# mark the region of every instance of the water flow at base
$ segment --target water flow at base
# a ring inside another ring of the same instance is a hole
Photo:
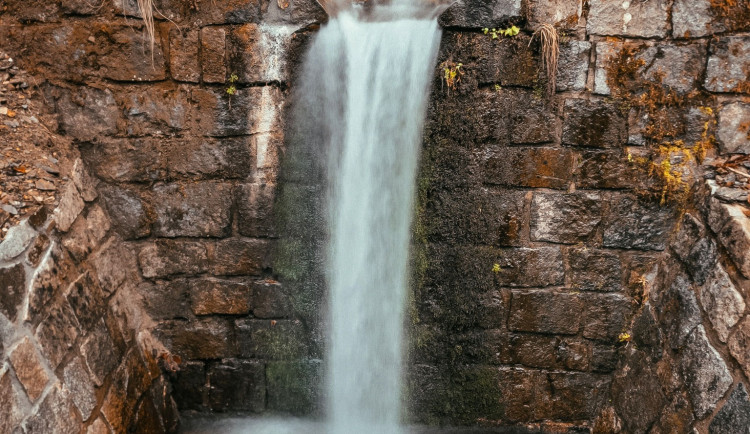
[[[407,264],[417,165],[427,98],[440,38],[436,15],[425,19],[407,18],[391,9],[386,20],[376,9],[362,19],[355,10],[341,11],[320,30],[308,53],[302,83],[306,110],[317,111],[318,125],[311,125],[324,140],[327,151],[329,242],[327,268],[329,287],[329,336],[327,358],[329,432],[336,434],[399,433],[402,403],[401,377],[404,316],[408,278]]]

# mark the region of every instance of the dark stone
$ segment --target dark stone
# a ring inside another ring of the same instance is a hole
[[[592,351],[592,356],[591,367],[594,372],[598,372],[605,373],[614,371],[616,369],[619,357],[617,348],[609,345],[594,344]]]
[[[531,206],[530,228],[532,240],[562,243],[576,243],[590,238],[601,219],[602,210],[601,197],[595,193],[584,193],[578,192],[565,194],[547,193],[538,193],[534,195]]]
[[[226,314],[233,315],[239,315],[248,314],[251,308],[250,303],[252,291],[248,285],[243,283],[223,280],[212,278],[193,280],[188,282],[192,309],[194,315]]]
[[[143,276],[147,278],[164,277],[177,274],[198,274],[207,271],[208,265],[208,254],[206,246],[202,241],[196,241],[160,240],[147,244],[141,249],[138,257]],[[236,256],[233,260],[237,260]]]
[[[275,235],[275,221],[273,213],[273,209],[276,191],[276,186],[271,184],[242,184],[237,190],[237,201],[239,213],[238,220],[238,227],[241,235],[253,237],[266,237]]]
[[[35,414],[24,422],[25,432],[36,433],[80,434],[80,430],[79,423],[76,414],[68,400],[64,397],[63,392],[58,386],[54,386],[48,393]]]
[[[41,347],[42,352],[50,363],[52,369],[56,369],[79,335],[79,330],[73,313],[67,302],[52,305],[48,315],[39,326],[36,332],[36,337]]]
[[[206,409],[206,404],[208,396],[208,388],[204,363],[195,361],[186,361],[180,366],[180,370],[175,375],[172,381],[173,389],[173,395],[178,407],[182,411],[192,410],[203,411]]]
[[[19,264],[14,266],[6,268],[0,268],[0,291],[0,312],[6,316],[11,322],[15,322],[16,317],[19,306],[23,300],[26,293],[26,271],[23,265]]]
[[[534,411],[535,419],[553,419],[567,421],[593,419],[597,411],[606,401],[611,382],[607,376],[587,373],[548,373],[547,377],[548,383],[541,385],[541,396],[537,396],[537,405]]]
[[[632,301],[628,298],[619,294],[604,294],[600,295],[590,295],[585,297],[585,307],[582,320],[583,328],[583,336],[590,339],[603,340],[614,342],[618,336],[625,328],[633,309]]]
[[[649,358],[641,352],[633,350],[628,355],[626,361],[627,369],[622,369],[615,375],[612,387],[612,400],[617,413],[623,420],[627,432],[638,433],[645,433],[661,413],[662,409],[667,403],[658,377],[653,369]]]
[[[75,281],[71,285],[66,295],[67,300],[74,312],[84,334],[93,329],[96,324],[105,313],[105,305],[103,296],[97,282],[92,279],[90,272],[86,272]]]
[[[304,325],[298,320],[260,320],[248,319],[236,321],[239,352],[242,357],[278,360],[289,360],[308,355],[309,351],[306,339]]]
[[[27,257],[27,263],[33,267],[37,267],[41,261],[42,257],[47,250],[50,245],[50,240],[48,236],[44,234],[40,234],[35,240],[28,252]]]
[[[130,136],[142,136],[151,135],[155,136],[176,135],[180,133],[186,128],[189,117],[191,91],[186,86],[182,86],[165,81],[159,88],[158,93],[147,87],[135,87],[121,88],[117,95],[118,104],[122,106],[126,121],[120,124],[120,131]]]
[[[209,271],[215,275],[260,275],[265,268],[269,267],[269,257],[271,246],[268,240],[237,239],[233,238],[217,242],[215,248]]]
[[[558,338],[551,336],[545,336],[529,334],[522,334],[509,337],[510,349],[510,353],[514,362],[528,367],[553,369],[560,368],[562,365],[558,355]]]
[[[565,149],[512,147],[504,149],[489,157],[483,164],[485,183],[521,187],[543,187],[559,189],[567,188],[572,179],[572,172],[574,167],[575,155],[572,151]]]
[[[739,383],[731,394],[728,400],[711,422],[708,430],[709,434],[741,433],[745,432],[750,425],[750,398],[743,383]]]
[[[90,332],[88,337],[84,340],[81,346],[81,353],[94,382],[98,386],[104,384],[106,378],[117,366],[120,360],[120,353],[112,338],[104,320],[100,320],[94,329]]]
[[[289,317],[292,313],[292,306],[289,294],[286,291],[278,282],[264,280],[256,282],[252,285],[251,309],[254,317],[259,318],[284,318]]]
[[[632,196],[626,195],[615,195],[610,201],[610,213],[604,220],[603,246],[607,247],[648,250],[665,250],[667,240],[674,221],[674,214],[672,209],[668,207],[662,207],[657,203],[647,203],[639,201]]]
[[[78,140],[87,141],[93,140],[99,137],[116,133],[119,116],[119,111],[112,92],[108,90],[101,90],[89,87],[80,87],[75,94],[69,91],[63,91],[57,102],[57,111],[61,128],[65,133]]]
[[[487,270],[493,273],[496,281],[502,286],[537,287],[563,284],[563,278],[562,253],[557,247],[540,247],[538,248],[514,248],[497,250],[493,256],[496,262],[484,264],[487,268],[476,270],[462,267],[461,271],[487,274]],[[473,257],[467,257],[466,261],[471,260],[477,263],[482,256],[478,255]],[[499,265],[499,270],[495,271],[494,263]]]
[[[573,248],[568,251],[568,259],[570,267],[570,277],[572,287],[579,290],[607,292],[619,292],[622,288],[622,271],[621,262],[618,255],[613,252],[605,250],[596,250],[583,247],[581,248]]]
[[[164,427],[162,424],[161,416],[156,409],[152,397],[148,395],[145,395],[138,405],[128,427],[128,432],[137,432],[147,434],[157,434],[166,432]]]
[[[520,18],[522,10],[519,3],[512,0],[496,0],[488,1],[466,0],[460,0],[455,3],[441,15],[440,20],[441,27],[459,27],[468,28],[497,27],[502,25],[512,18]]]
[[[644,351],[654,362],[661,358],[662,352],[662,345],[663,341],[661,329],[658,326],[658,324],[652,313],[651,305],[647,304],[642,310],[633,323],[632,339],[637,348]]]
[[[185,359],[217,359],[229,357],[236,355],[235,333],[228,321],[222,318],[208,318],[194,321],[166,321],[159,324],[155,330],[155,335],[164,341],[171,352]]]
[[[247,411],[255,413],[260,413],[265,409],[266,389],[265,369],[264,364],[258,361],[251,361],[231,359],[225,359],[220,363],[209,368],[207,376],[209,387],[209,404],[212,411],[222,412],[229,411]]]
[[[683,346],[687,337],[693,330],[697,326],[701,323],[701,312],[695,295],[686,276],[682,275],[678,275],[674,279],[659,301],[659,303],[654,306],[661,324],[666,332],[666,336],[672,349],[676,349]]]
[[[583,304],[579,296],[574,294],[545,291],[527,292],[513,292],[508,327],[512,330],[544,333],[567,334],[575,334],[579,331],[581,320]]]
[[[306,416],[319,414],[322,410],[324,399],[321,392],[323,385],[321,384],[324,377],[323,366],[320,360],[304,360],[291,362],[269,362],[266,367],[266,371],[268,410],[273,411]]]
[[[140,238],[150,235],[151,231],[150,226],[152,222],[150,216],[152,212],[148,207],[139,193],[133,189],[115,186],[102,183],[99,188],[100,193],[112,222],[112,227],[123,239],[128,240]]]
[[[625,144],[627,137],[627,127],[626,120],[612,103],[579,99],[570,99],[565,102],[562,143],[567,145],[603,148],[612,147],[618,147]]]
[[[687,338],[685,344],[685,349],[680,366],[681,372],[684,377],[688,395],[693,406],[696,419],[702,419],[711,413],[733,383],[733,379],[729,370],[718,351],[712,347],[706,336],[703,326],[699,324]]]
[[[641,165],[629,163],[627,153],[620,149],[603,151],[583,151],[574,172],[576,185],[584,189],[595,188],[615,189],[634,188],[644,185],[644,180],[648,178],[648,171]]]
[[[178,279],[171,281],[153,285],[146,283],[142,284],[138,286],[138,291],[143,298],[143,306],[153,320],[173,319],[184,319],[188,318],[191,312],[190,303],[190,295],[188,290],[190,286],[190,281],[185,279]]]
[[[704,237],[705,233],[705,226],[696,217],[689,213],[685,213],[679,225],[679,229],[669,245],[672,249],[682,261],[686,261],[696,243]]]
[[[153,231],[154,235],[164,237],[223,237],[229,234],[231,220],[230,209],[232,203],[231,184],[216,182],[200,182],[183,184],[167,184],[154,187],[153,208],[156,215]]]
[[[516,105],[517,109],[512,111],[510,119],[510,139],[512,144],[536,144],[554,142],[558,133],[559,117],[555,114],[556,110],[555,104],[546,104],[543,100],[536,98],[527,98],[523,104]]]
[[[715,268],[718,261],[718,254],[715,242],[711,239],[707,238],[702,238],[694,246],[686,259],[687,267],[686,267],[694,282],[699,285],[703,285]]]
[[[29,293],[27,320],[34,326],[38,325],[47,312],[48,306],[54,295],[59,293],[61,284],[69,277],[76,278],[78,274],[72,275],[72,271],[74,267],[73,262],[66,252],[58,247],[53,246],[52,250],[49,255],[45,257],[44,261],[37,271]]]
[[[41,206],[28,218],[28,222],[31,227],[39,231],[47,220],[49,215],[49,209],[45,206]]]

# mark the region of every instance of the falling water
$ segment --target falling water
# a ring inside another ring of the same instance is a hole
[[[407,261],[417,167],[426,101],[440,38],[435,11],[420,14],[425,18],[414,18],[414,8],[374,7],[366,13],[352,9],[341,11],[321,29],[308,54],[302,85],[308,110],[320,111],[316,134],[325,136],[328,158],[327,169],[329,189],[328,199],[330,240],[328,258],[330,340],[328,344],[328,409],[332,433],[400,433],[402,343],[407,281]]]

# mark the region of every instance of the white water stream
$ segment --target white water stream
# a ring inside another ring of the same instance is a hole
[[[440,38],[436,15],[423,19],[411,18],[415,9],[391,7],[369,11],[365,19],[355,10],[342,10],[319,31],[308,55],[303,87],[312,86],[310,91],[325,97],[309,110],[321,110],[328,143],[329,223],[330,237],[328,260],[330,338],[328,342],[327,367],[329,432],[335,434],[396,434],[401,432],[403,333],[408,274],[407,264],[416,175],[426,103]]]

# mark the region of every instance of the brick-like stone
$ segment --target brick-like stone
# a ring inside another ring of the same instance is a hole
[[[73,182],[68,183],[60,197],[59,204],[53,213],[57,229],[63,232],[67,232],[76,219],[86,206]]]
[[[302,361],[285,361],[269,362],[266,366],[267,404],[268,410],[298,415],[319,414],[324,400],[321,394],[322,385],[321,380],[324,376],[323,365],[320,360],[304,360]]]
[[[205,279],[194,280],[189,282],[191,304],[193,312],[197,315],[224,314],[231,315],[240,315],[250,313],[250,302],[252,290],[249,285],[243,283],[212,278]]]
[[[85,217],[78,218],[72,226],[69,234],[63,239],[62,244],[71,254],[77,261],[81,262],[97,247],[98,247],[110,228],[110,221],[102,208],[98,205],[93,205],[88,211]]]
[[[537,419],[577,420],[590,419],[594,418],[597,410],[606,402],[607,395],[612,381],[606,376],[588,373],[548,373],[547,377],[548,383],[544,385],[544,389],[541,396],[537,396],[534,414]]]
[[[199,46],[199,30],[183,29],[173,27],[170,31],[169,35],[170,47],[170,55],[169,62],[171,75],[176,80],[196,83],[200,80]]]
[[[602,211],[602,201],[599,194],[578,192],[565,194],[547,193],[538,193],[534,195],[531,206],[531,218],[530,223],[531,239],[535,241],[543,241],[561,243],[576,243],[590,238],[601,219]]]
[[[167,147],[158,147],[160,155],[166,155],[166,160],[162,165],[171,177],[185,177],[193,179],[215,178],[228,179],[245,178],[253,172],[254,158],[252,154],[252,141],[244,136],[239,138],[203,139],[196,143],[189,143],[184,146],[178,146],[169,143]]]
[[[730,395],[728,400],[711,422],[708,429],[708,434],[740,433],[750,427],[750,399],[744,384],[739,383]]]
[[[614,377],[612,391],[612,401],[617,413],[624,421],[626,432],[646,432],[658,417],[667,402],[658,377],[649,359],[639,352],[631,349],[625,358],[626,368],[617,372]]]
[[[265,368],[264,364],[258,361],[253,361],[230,359],[225,359],[220,363],[211,367],[208,371],[209,397],[209,404],[212,411],[222,412],[229,411],[246,411],[257,413],[265,411],[266,389]]]
[[[232,188],[230,184],[218,182],[202,182],[183,184],[165,184],[154,187],[153,208],[156,215],[153,231],[155,235],[163,237],[220,237],[228,235],[231,216],[230,209],[232,202]]]
[[[577,27],[582,11],[583,2],[579,0],[570,1],[562,0],[529,0],[525,6],[528,21],[532,29],[536,30],[543,24],[553,24],[561,26],[561,28],[568,29]]]
[[[538,292],[514,292],[512,297],[509,322],[509,329],[517,331],[564,334],[576,334],[580,327],[583,304],[579,296],[574,294],[540,291]]]
[[[622,269],[621,262],[618,255],[612,251],[591,249],[584,247],[579,248],[573,248],[568,251],[568,261],[570,265],[570,281],[573,288],[588,291],[613,292],[619,292],[622,288]]]
[[[226,29],[219,27],[203,27],[200,32],[201,46],[201,64],[203,80],[208,83],[223,83],[227,80],[226,57]]]
[[[143,276],[147,278],[164,277],[179,274],[198,274],[208,270],[208,255],[206,246],[202,241],[159,240],[152,243],[146,244],[140,251],[138,257]]]
[[[136,260],[134,253],[129,246],[124,244],[115,238],[112,238],[90,259],[98,277],[99,284],[103,292],[107,295],[111,295],[126,284],[133,283],[138,281]]]
[[[239,352],[241,356],[249,358],[258,358],[278,360],[290,360],[301,357],[306,356],[308,352],[308,347],[305,337],[304,325],[300,321],[292,320],[252,320],[240,320],[236,321]]]
[[[441,15],[440,24],[445,27],[459,27],[478,28],[498,26],[511,18],[521,16],[521,0],[495,0],[489,1],[467,0],[459,0]]]
[[[626,121],[615,106],[611,103],[603,101],[595,101],[579,99],[570,99],[565,101],[562,143],[568,145],[603,148],[610,147],[618,147],[625,144],[627,135],[627,128]]]
[[[55,385],[46,395],[35,414],[24,422],[25,432],[39,433],[79,434],[80,430],[78,419],[66,395],[59,385]]]
[[[96,386],[100,386],[104,383],[106,378],[117,366],[120,360],[120,354],[103,319],[100,319],[98,323],[83,342],[81,346],[81,353],[88,369]]]
[[[80,358],[76,357],[63,369],[63,380],[66,388],[69,392],[72,400],[80,412],[84,421],[88,420],[97,404],[95,392],[93,383]]]
[[[540,100],[533,99],[512,112],[510,119],[510,138],[512,144],[537,144],[554,142],[557,136],[557,132],[560,120],[556,114],[554,105],[550,104],[546,105]]]
[[[7,232],[4,239],[0,243],[0,262],[8,262],[20,256],[34,240],[37,235],[36,231],[31,226],[27,221],[11,227]]]
[[[287,59],[292,48],[292,43],[296,37],[295,32],[298,26],[265,22],[260,24],[250,23],[233,28],[228,38],[228,48],[230,69],[237,72],[239,83],[255,83],[284,82],[288,81],[290,73]]]
[[[214,137],[222,137],[239,136],[274,131],[278,124],[279,109],[282,102],[280,90],[272,86],[241,88],[231,97],[222,89],[193,89],[190,94],[195,106],[201,109],[195,116],[199,119],[198,128],[205,136]]]
[[[143,300],[142,303],[144,308],[152,319],[157,320],[184,318],[188,316],[191,312],[189,291],[190,283],[188,279],[177,279],[167,282],[159,282],[155,285],[148,283],[144,283],[138,286],[137,290]]]
[[[152,46],[145,30],[132,25],[104,25],[100,28],[113,44],[105,54],[99,57],[100,74],[109,79],[119,81],[158,81],[166,78],[166,61],[159,32],[159,25],[157,24],[154,44]]]
[[[608,294],[604,295],[592,295],[585,298],[583,317],[580,322],[583,324],[583,337],[591,339],[615,342],[619,334],[623,332],[630,318],[632,311],[632,301],[628,298],[619,294]]]
[[[702,37],[712,34],[717,31],[721,31],[723,26],[718,27],[713,23],[711,9],[711,4],[710,0],[675,0],[672,12],[672,19],[673,33],[675,37],[680,38]]]
[[[272,281],[265,280],[252,283],[252,291],[251,308],[254,317],[261,318],[284,318],[292,315],[292,306],[290,298],[285,289],[278,282]]]
[[[4,314],[11,322],[15,321],[18,309],[26,294],[26,271],[23,265],[19,264],[14,266],[5,268],[0,268],[0,289],[2,289],[2,295],[0,298],[0,313]]]
[[[487,158],[482,167],[486,183],[509,186],[528,187],[544,187],[560,189],[567,188],[572,178],[572,172],[574,167],[575,155],[572,151],[566,149],[514,147],[503,149],[496,154]]]
[[[242,239],[237,239],[233,238],[217,242],[215,246],[214,254],[209,269],[210,272],[215,275],[259,275],[263,270],[269,266],[269,257],[271,246],[268,240]]]
[[[23,386],[32,404],[39,398],[50,379],[41,359],[38,354],[36,349],[28,337],[19,343],[10,355],[10,361],[19,380]]]
[[[634,196],[624,195],[614,195],[610,201],[610,213],[604,220],[603,246],[607,247],[649,250],[664,250],[674,219],[673,210],[668,207],[660,207],[658,203],[649,203],[637,200]]]
[[[145,364],[137,349],[132,349],[125,357],[120,366],[114,374],[113,379],[100,410],[115,432],[127,432],[131,421],[135,415],[140,397],[148,390],[158,373],[150,371]]]
[[[560,44],[560,50],[556,80],[556,85],[557,91],[582,91],[586,89],[589,65],[590,54],[592,45],[589,41],[571,40]],[[569,4],[572,2],[560,1],[556,4]]]
[[[750,36],[726,36],[710,44],[710,55],[708,61],[704,86],[708,90],[714,92],[733,92],[750,94],[750,80],[747,73],[750,67]]]
[[[151,135],[155,136],[174,135],[179,134],[186,128],[192,106],[191,101],[192,89],[183,84],[177,84],[169,82],[160,83],[157,92],[151,87],[127,87],[118,89],[116,96],[118,104],[122,109],[125,121],[119,124],[120,133],[130,136],[144,136]]]
[[[162,340],[173,353],[185,359],[217,359],[235,356],[237,352],[234,331],[228,322],[221,318],[208,318],[189,322],[183,321],[166,321],[156,326],[155,335]]]
[[[0,371],[0,431],[10,433],[12,433],[19,425],[24,416],[24,410],[21,392],[16,391],[12,383],[10,370],[4,369]]]
[[[739,102],[735,102],[726,105],[721,108],[719,112],[718,133],[719,144],[723,153],[735,153],[750,154],[750,104],[746,104]]]
[[[737,326],[737,330],[732,334],[730,336],[728,340],[728,347],[731,354],[739,363],[746,375],[750,375],[750,316],[746,316]]]
[[[743,210],[748,209],[738,205],[730,205],[731,208],[730,213],[731,217],[718,233],[718,237],[721,243],[726,249],[732,259],[737,266],[739,270],[745,277],[750,278],[750,219],[744,215]]]
[[[116,133],[119,116],[119,110],[112,92],[108,89],[102,90],[90,87],[82,87],[77,90],[75,94],[67,91],[62,92],[61,96],[56,102],[60,125],[64,132],[74,138],[84,141],[88,141],[100,137]]]
[[[36,332],[36,338],[40,345],[43,354],[49,362],[52,369],[56,369],[79,335],[79,331],[74,314],[67,303],[67,301],[58,305],[51,306],[49,313],[39,326]]]
[[[103,201],[106,208],[111,219],[111,226],[122,238],[128,240],[140,238],[150,235],[151,231],[151,216],[152,212],[141,196],[135,189],[103,184],[100,189]],[[119,157],[125,160],[129,160],[128,155],[123,155]]]
[[[643,184],[643,180],[648,178],[646,169],[636,165],[626,164],[627,158],[627,151],[619,149],[608,151],[583,151],[574,172],[576,186],[587,189],[592,188],[620,189],[637,187]]]
[[[173,390],[173,396],[178,406],[181,411],[192,410],[204,410],[206,400],[208,396],[208,389],[204,362],[186,361],[180,366],[180,370],[175,374],[175,378],[172,382]]]
[[[680,367],[685,380],[689,397],[693,405],[696,419],[701,419],[713,411],[719,401],[733,383],[733,379],[729,370],[718,352],[712,347],[707,338],[703,326],[699,325],[695,328],[686,341],[685,351]]]
[[[660,38],[666,36],[668,27],[668,2],[664,0],[654,0],[646,2],[623,2],[619,0],[593,0],[590,5],[587,23],[587,32],[591,34],[613,36],[658,37]]]
[[[463,258],[459,271],[466,277],[479,274],[488,276],[503,286],[528,287],[539,287],[563,284],[563,273],[562,256],[560,249],[553,247],[541,247],[539,248],[512,248],[474,252],[474,256]],[[499,265],[499,271],[495,265]],[[470,255],[470,252],[464,252]]]
[[[237,201],[239,213],[238,222],[239,231],[241,235],[255,237],[267,237],[275,234],[273,209],[277,186],[271,184],[267,184],[254,183],[240,185],[237,191]]]
[[[698,302],[687,276],[681,274],[676,276],[667,289],[664,294],[659,297],[658,302],[654,304],[658,316],[661,320],[661,325],[666,332],[666,336],[672,349],[676,349],[681,348],[694,328],[701,324],[701,314]]]
[[[729,334],[729,330],[738,322],[745,310],[746,305],[741,295],[735,288],[731,280],[722,266],[719,263],[714,269],[705,285],[700,287],[698,293],[701,304],[719,337],[722,342],[726,342]]]

